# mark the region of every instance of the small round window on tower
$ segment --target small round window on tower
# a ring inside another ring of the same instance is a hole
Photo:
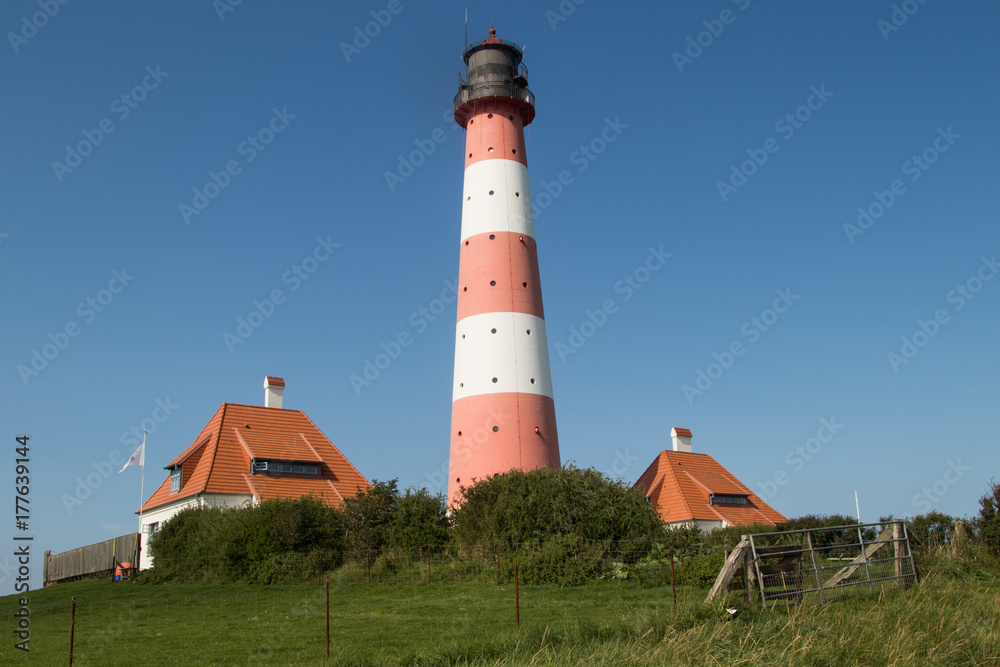
[[[494,148],[493,147],[489,147],[487,151],[491,153],[494,152]]]
[[[493,234],[491,234],[489,238],[491,239],[489,240],[495,240],[495,235]]]
[[[515,196],[518,197],[520,196],[520,193],[519,192],[515,192]]]
[[[496,334],[497,333],[497,329],[496,328],[492,328],[491,331],[492,334]]]
[[[493,426],[493,432],[497,432],[499,431],[499,427],[497,426]]]
[[[529,328],[527,331],[527,335],[531,335],[531,331]]]
[[[491,113],[486,116],[490,119],[494,118],[493,117],[493,114]]]
[[[530,379],[531,384],[534,384],[535,383],[535,379],[533,378]]]
[[[499,378],[495,377],[491,379],[493,383],[497,383]]]
[[[470,158],[472,157],[472,153],[469,153],[468,156]]]
[[[496,285],[496,281],[494,280],[490,282],[491,287]]]
[[[526,288],[528,283],[524,282],[523,281],[522,286]]]
[[[517,152],[517,150],[516,149],[512,149],[512,154],[516,154]]]
[[[489,195],[494,195],[494,190],[490,190],[489,193]]]

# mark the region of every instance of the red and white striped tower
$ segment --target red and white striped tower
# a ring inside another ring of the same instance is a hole
[[[497,39],[491,27],[488,39],[465,50],[467,77],[455,99],[455,119],[466,131],[466,139],[453,404],[449,473],[449,501],[455,502],[459,488],[509,469],[559,468],[560,460],[523,130],[535,118],[534,97],[527,87],[527,69],[521,64],[522,50],[514,44]]]

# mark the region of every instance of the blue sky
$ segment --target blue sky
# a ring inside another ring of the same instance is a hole
[[[691,428],[695,451],[710,453],[785,514],[853,513],[856,488],[864,520],[936,510],[970,516],[997,469],[1000,298],[997,166],[996,5],[940,2],[691,2],[642,5],[568,1],[468,6],[470,40],[483,40],[493,18],[500,37],[522,43],[538,110],[527,144],[562,459],[634,481],[668,441],[671,426]],[[286,378],[285,406],[304,410],[366,477],[439,490],[448,453],[455,309],[436,302],[457,276],[464,138],[449,113],[460,73],[465,3],[242,3],[223,12],[221,3],[51,3],[15,0],[0,9],[4,104],[0,272],[5,288],[0,399],[8,478],[13,483],[15,435],[31,435],[31,527],[37,549],[58,552],[134,530],[140,472],[101,474],[134,448],[128,431],[149,425],[146,494],[167,475],[161,468],[188,445],[222,402],[262,404],[264,375]],[[402,333],[412,339],[367,386],[350,380]],[[237,325],[259,307],[264,313],[245,340]],[[645,268],[652,252],[671,255],[655,272]],[[281,304],[264,304],[279,289]]]

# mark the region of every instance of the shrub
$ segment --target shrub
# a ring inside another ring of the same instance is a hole
[[[638,543],[640,552],[646,550],[661,529],[662,524],[655,510],[648,505],[642,492],[612,480],[596,470],[567,467],[557,470],[542,468],[530,471],[512,470],[461,488],[458,503],[452,514],[454,540],[459,544],[498,544],[508,551],[521,544],[535,544],[562,537],[570,537],[574,555],[578,557],[578,538],[587,541],[628,541]]]
[[[414,549],[426,546],[436,547],[432,551],[440,551],[450,540],[450,523],[446,510],[446,502],[442,495],[432,495],[425,488],[416,490],[408,489],[403,496],[398,498],[390,523],[389,548]]]
[[[310,496],[293,500],[270,500],[255,506],[229,509],[209,508],[191,508],[183,510],[166,522],[148,543],[154,560],[155,579],[228,581],[240,579],[258,583],[267,583],[292,575],[309,576],[318,572],[320,567],[329,568],[339,565],[344,542],[338,512]],[[334,556],[304,558],[300,555],[311,553],[338,554]],[[300,554],[299,558],[288,558],[287,554]]]
[[[348,546],[352,551],[356,560],[365,561],[369,554],[374,559],[388,542],[394,513],[399,500],[399,492],[397,488],[397,479],[386,482],[373,479],[372,489],[358,491],[355,497],[346,499],[341,510],[342,519]]]

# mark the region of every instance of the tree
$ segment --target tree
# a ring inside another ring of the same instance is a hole
[[[397,478],[389,481],[373,480],[373,485],[371,489],[359,491],[354,498],[345,499],[341,514],[349,548],[355,552],[355,558],[365,559],[368,553],[376,557],[388,542],[390,534],[390,528],[400,496],[397,486]]]
[[[446,501],[442,495],[432,495],[426,488],[409,489],[397,501],[391,524],[391,532],[388,545],[394,548],[412,549],[426,546],[439,547],[447,544],[450,540],[450,521],[446,511]]]
[[[981,507],[979,516],[976,520],[976,526],[980,540],[994,551],[1000,550],[1000,485],[991,479],[987,493],[979,501]]]

